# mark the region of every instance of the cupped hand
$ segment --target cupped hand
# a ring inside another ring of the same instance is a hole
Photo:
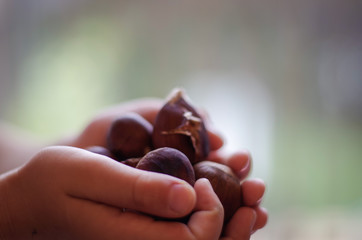
[[[251,157],[249,151],[239,151],[229,155],[227,155],[221,151],[215,151],[210,154],[209,159],[210,160],[227,165],[232,169],[239,178],[241,182],[241,188],[242,200],[240,209],[236,212],[226,228],[225,232],[226,236],[234,236],[229,239],[249,239],[250,235],[259,229],[263,228],[266,224],[268,219],[268,214],[266,209],[260,206],[265,190],[265,184],[263,180],[259,179],[246,179],[250,172],[252,163]],[[240,236],[245,236],[244,238],[240,238]],[[239,238],[235,237],[239,235]]]
[[[219,239],[223,221],[223,208],[207,179],[201,179],[196,182],[194,188],[182,180],[167,175],[144,171],[129,167],[118,163],[112,159],[77,148],[69,147],[50,147],[41,152],[21,168],[6,175],[0,182],[0,189],[6,192],[6,198],[1,200],[6,218],[0,219],[0,223],[10,227],[8,231],[0,230],[0,235],[6,239],[74,239],[167,239],[202,240]],[[177,218],[190,214],[192,210],[192,214],[187,224],[175,221],[166,221],[156,220],[151,216],[158,216],[166,218]],[[124,209],[132,209],[132,211],[124,211]]]
[[[211,125],[207,117],[204,117],[207,128],[210,141],[210,146],[211,152],[208,160],[219,162],[232,168],[239,178],[241,182],[242,202],[240,208],[229,223],[224,234],[231,239],[241,239],[239,240],[249,239],[251,234],[265,226],[268,216],[266,209],[260,206],[265,190],[265,183],[260,179],[249,179],[245,180],[250,173],[252,162],[249,151],[240,151],[226,156],[219,150],[223,145],[223,139],[214,129]],[[119,115],[129,112],[136,112],[142,116],[151,123],[153,123],[157,114],[164,102],[159,99],[140,99],[106,109],[97,115],[79,136],[72,138],[68,143],[69,145],[84,148],[94,145],[106,146],[106,133],[112,122]]]
[[[77,136],[70,137],[69,139],[65,139],[64,144],[67,145],[83,148],[96,145],[102,146],[106,146],[106,135],[108,130],[111,125],[112,121],[119,116],[126,113],[130,112],[134,112],[139,114],[153,125],[157,114],[162,107],[164,103],[164,101],[160,99],[150,98],[145,98],[131,101],[126,103],[114,106],[104,110],[96,115],[94,119],[89,123],[81,133]],[[223,145],[223,141],[221,137],[209,127],[208,135],[210,140],[210,148],[212,151],[218,149]]]

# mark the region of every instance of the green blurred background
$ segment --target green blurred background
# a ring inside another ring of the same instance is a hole
[[[360,239],[362,235],[362,173],[362,50],[362,1],[315,0],[297,1],[278,0],[240,1],[155,1],[17,0],[2,0],[0,4],[0,117],[34,133],[49,141],[80,130],[102,108],[140,97],[165,97],[173,87],[183,87],[196,105],[207,110],[216,127],[226,139],[226,150],[231,151],[246,148],[252,152],[254,162],[252,177],[263,178],[268,186],[263,205],[269,209],[270,217],[267,227],[253,236],[254,240],[271,239],[285,240],[304,239]]]

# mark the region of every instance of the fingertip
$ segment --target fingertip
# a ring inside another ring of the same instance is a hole
[[[259,229],[263,228],[267,223],[268,219],[268,212],[266,208],[260,207],[256,207],[258,208],[255,208],[256,215],[256,219],[255,223],[253,227],[253,232],[254,232]]]
[[[253,207],[253,206],[257,206],[261,201],[266,189],[264,181],[261,179],[256,179],[245,180],[242,184],[241,186],[241,190],[243,205]]]
[[[195,207],[196,201],[196,194],[192,186],[185,182],[186,183],[177,183],[173,185],[172,186],[169,193],[168,199],[170,210],[180,217],[186,215],[191,212],[194,207]]]
[[[208,135],[210,143],[210,150],[213,151],[220,149],[224,144],[224,142],[223,138],[220,133],[212,129],[208,128]]]
[[[195,183],[195,188],[198,188],[200,186],[204,186],[208,188],[209,188],[213,189],[212,188],[210,181],[206,178],[199,178]]]
[[[196,206],[193,213],[190,218],[187,224],[195,238],[196,239],[214,239],[215,237],[220,235],[222,227],[224,213],[223,208],[220,201],[215,193],[212,188],[211,184],[208,179],[202,178],[197,180],[194,186],[197,196],[197,201]]]
[[[199,178],[195,183],[194,188],[197,194],[200,195],[200,191],[203,196],[205,192],[208,194],[215,194],[211,184],[209,180],[206,178]]]
[[[208,160],[220,163],[229,166],[238,177],[240,181],[241,180],[245,179],[249,174],[251,169],[252,162],[251,157],[249,151],[245,150],[240,150],[231,154],[223,149],[219,149],[221,150],[211,152],[208,157]]]
[[[212,186],[210,182],[207,178],[199,178],[195,183],[194,188],[196,192],[197,196],[196,210],[214,209],[215,211],[219,212],[221,211],[223,216],[223,208],[219,199],[214,191]]]
[[[257,218],[257,213],[255,209],[247,207],[241,207],[234,215],[235,217],[233,218],[237,219],[239,224],[240,224],[243,222],[244,225],[245,223],[246,228],[249,233],[252,231],[255,225]]]
[[[250,172],[251,168],[251,156],[249,151],[247,150],[239,150],[231,155],[226,161],[227,166],[228,165],[232,168],[239,178],[241,180],[247,177],[247,176]]]
[[[196,198],[196,193],[193,187],[185,181],[169,175],[152,172],[143,171],[138,169],[133,169],[139,172],[136,177],[136,184],[134,185],[133,196],[130,200],[130,203],[134,205],[133,209],[152,214],[161,217],[173,219],[183,217],[190,213],[195,207],[197,199]]]
[[[257,218],[257,214],[255,210],[252,208],[246,207],[242,207],[237,210],[237,211],[233,216],[230,221],[226,226],[225,231],[224,233],[225,237],[233,239],[249,239],[252,232]]]

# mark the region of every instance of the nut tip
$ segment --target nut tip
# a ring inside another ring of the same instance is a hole
[[[174,103],[182,99],[187,102],[190,103],[191,101],[189,97],[187,96],[186,91],[184,88],[180,87],[175,87],[166,98],[166,101],[170,103]]]

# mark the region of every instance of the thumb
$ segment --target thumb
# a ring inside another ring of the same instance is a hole
[[[180,179],[168,175],[145,171],[133,168],[117,162],[110,158],[89,152],[81,149],[69,147],[54,147],[51,151],[60,152],[51,156],[58,156],[59,165],[56,170],[67,174],[62,183],[67,194],[73,197],[84,199],[120,208],[127,208],[162,217],[172,218],[176,218],[184,216],[191,212],[196,203],[196,194],[192,186]]]

